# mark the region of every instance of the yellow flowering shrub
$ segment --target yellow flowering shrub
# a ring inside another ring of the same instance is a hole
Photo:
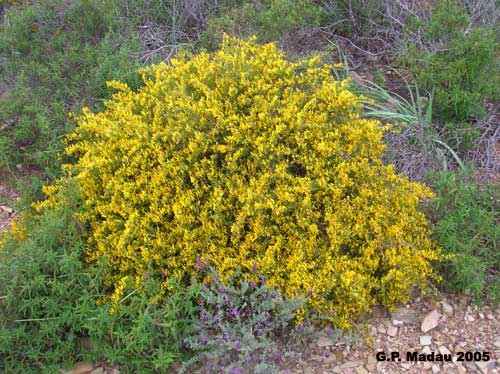
[[[281,288],[288,296],[311,294],[310,307],[331,316],[338,326],[348,326],[354,315],[368,311],[377,301],[389,306],[407,298],[410,287],[424,284],[432,274],[432,262],[440,259],[440,252],[429,239],[424,215],[416,209],[419,199],[432,195],[427,188],[396,174],[393,165],[386,166],[381,163],[383,128],[379,122],[360,118],[362,107],[356,96],[347,90],[347,83],[334,81],[330,73],[332,66],[321,65],[317,58],[290,64],[272,43],[261,47],[253,41],[242,41],[226,38],[220,51],[214,54],[184,55],[172,60],[171,66],[162,64],[142,70],[144,85],[136,93],[120,82],[109,82],[118,91],[106,105],[106,111],[96,114],[86,110],[78,119],[79,127],[69,138],[67,152],[77,159],[67,170],[79,182],[85,205],[78,217],[91,228],[89,261],[100,260],[106,264],[108,280],[117,290],[111,299],[118,300],[126,279],[139,287],[145,277],[173,275],[184,280],[196,275],[195,260],[212,263],[223,279],[233,274],[238,265],[251,276],[254,265],[265,275],[268,283]],[[49,198],[42,206],[57,203]]]

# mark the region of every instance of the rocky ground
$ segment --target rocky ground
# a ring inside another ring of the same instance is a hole
[[[470,299],[464,296],[442,295],[438,298],[416,297],[409,303],[393,313],[378,309],[368,320],[357,326],[355,333],[336,340],[321,331],[317,339],[304,348],[304,359],[288,370],[288,374],[332,374],[405,373],[411,374],[424,373],[460,374],[467,373],[494,374],[500,373],[500,308],[494,308],[487,305],[479,307],[473,304]],[[120,369],[108,367],[104,364],[95,364],[80,362],[71,370],[62,372],[68,374],[120,374]],[[399,353],[402,361],[377,361],[377,352],[384,352],[389,360],[392,351]],[[416,352],[417,359],[422,358],[428,361],[408,362],[406,358],[407,352]],[[439,361],[439,357],[451,358],[451,362]]]
[[[325,335],[309,346],[310,356],[292,373],[317,374],[335,373],[352,374],[379,373],[478,373],[489,374],[500,373],[500,324],[500,309],[489,306],[476,307],[467,297],[460,296],[442,295],[438,298],[429,298],[415,297],[413,301],[390,314],[379,309],[364,325],[358,326],[360,330],[354,342],[333,341]],[[402,361],[377,361],[377,352],[384,352],[389,360],[391,352],[398,352]],[[414,362],[407,362],[407,352],[417,352],[417,358],[428,359],[428,361]],[[448,357],[451,355],[452,362],[437,362],[438,357]],[[478,352],[475,358],[480,357],[481,361],[474,361],[474,352]]]

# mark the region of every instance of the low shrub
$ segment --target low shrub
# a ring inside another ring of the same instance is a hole
[[[291,300],[272,287],[266,287],[265,277],[255,272],[259,279],[259,282],[245,280],[241,281],[241,274],[238,268],[234,277],[230,277],[226,282],[222,282],[215,270],[198,261],[199,270],[212,278],[211,282],[201,286],[199,317],[193,320],[194,333],[186,341],[189,347],[196,353],[192,359],[185,363],[182,372],[193,372],[193,367],[202,366],[205,372],[242,373],[278,373],[284,364],[295,364],[300,357],[300,344],[311,332],[311,326],[304,320],[300,326],[295,326],[294,322],[296,315],[306,302],[306,298],[296,298]]]
[[[234,4],[230,7],[222,8],[219,12],[215,12],[208,17],[206,30],[200,34],[199,48],[212,51],[219,47],[225,33],[234,37],[245,38],[255,35],[260,42],[278,41],[289,32],[304,28],[312,28],[320,25],[325,14],[323,8],[315,4],[310,0],[301,0],[297,1],[287,0],[268,0],[260,2],[243,2],[239,4]]]
[[[500,188],[496,185],[481,186],[473,182],[469,175],[471,171],[458,173],[444,172],[434,175],[434,186],[436,193],[436,197],[433,203],[435,220],[434,235],[446,254],[453,254],[452,258],[444,263],[443,273],[446,284],[450,289],[470,294],[478,301],[488,300],[496,303],[500,302],[500,259],[499,255],[500,243]]]
[[[16,171],[15,165],[21,164],[25,168],[36,168],[44,171],[52,178],[60,175],[60,163],[56,155],[62,150],[62,139],[67,132],[73,129],[74,122],[67,116],[70,111],[78,112],[82,106],[89,106],[97,110],[101,107],[101,101],[110,97],[111,92],[104,82],[114,79],[120,79],[137,88],[141,83],[137,72],[140,47],[136,35],[132,34],[122,37],[121,32],[127,26],[114,23],[114,11],[103,2],[95,1],[44,1],[8,9],[0,26],[0,70],[1,74],[0,85],[5,92],[0,99],[0,170]]]
[[[75,200],[69,199],[57,209],[48,211],[41,217],[29,219],[25,218],[22,225],[18,223],[14,225],[12,232],[3,236],[0,245],[0,369],[1,373],[54,373],[63,367],[81,359],[85,356],[85,351],[78,337],[85,335],[85,325],[88,318],[96,313],[95,301],[99,293],[96,282],[85,270],[82,259],[85,243],[79,225],[72,217],[77,196],[72,194]]]
[[[96,360],[103,358],[120,368],[120,373],[164,373],[171,367],[174,362],[178,363],[189,359],[192,354],[183,340],[193,331],[192,321],[197,314],[198,309],[197,304],[199,289],[198,285],[188,286],[180,283],[172,278],[165,280],[149,278],[144,281],[142,293],[139,293],[132,283],[124,283],[124,295],[114,306],[106,305],[100,306],[96,315],[92,318],[87,319],[84,325],[92,343],[92,357]],[[166,297],[158,297],[158,292],[163,285],[167,284],[175,290]]]
[[[470,27],[471,22],[464,9],[459,6],[452,0],[437,1],[436,8],[427,22],[416,20],[410,28],[419,29],[423,36],[422,46],[411,45],[408,51],[402,55],[402,61],[406,60],[421,87],[428,90],[435,88],[434,112],[436,118],[444,123],[450,123],[452,138],[456,135],[454,128],[460,128],[467,125],[461,125],[473,116],[479,117],[485,115],[484,100],[488,98],[498,99],[500,91],[498,51],[500,46],[493,31],[484,27]],[[474,139],[462,139],[462,144],[466,147],[471,145]]]
[[[121,299],[123,279],[129,279],[140,289],[146,274],[157,278],[164,274],[185,282],[196,275],[192,265],[198,258],[209,259],[224,281],[240,266],[248,274],[256,262],[271,286],[280,287],[288,298],[313,291],[307,305],[324,314],[335,311],[332,320],[339,326],[347,326],[355,315],[368,310],[376,301],[388,306],[407,299],[410,288],[415,285],[425,286],[428,278],[433,276],[431,264],[440,258],[439,251],[429,238],[424,215],[416,209],[419,199],[432,196],[429,190],[398,175],[381,161],[383,129],[377,121],[361,119],[361,107],[356,96],[331,77],[329,66],[320,67],[317,58],[290,64],[272,44],[260,47],[253,43],[227,39],[218,53],[179,57],[169,66],[163,64],[143,70],[144,87],[135,92],[122,82],[111,83],[118,91],[102,113],[94,114],[87,110],[78,118],[79,128],[69,139],[68,153],[78,161],[67,169],[80,185],[84,207],[78,216],[90,229],[89,261],[104,260],[106,285],[116,288],[112,300]],[[52,196],[40,207],[60,204]],[[57,185],[47,189],[49,195],[58,189]]]

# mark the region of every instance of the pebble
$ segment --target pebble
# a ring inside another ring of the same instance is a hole
[[[444,313],[449,314],[453,314],[453,307],[445,301],[441,301],[442,308]]]
[[[439,366],[437,365],[432,365],[432,372],[435,373],[439,373],[441,370]]]
[[[497,363],[493,360],[491,360],[486,362],[484,361],[480,361],[476,362],[477,367],[478,367],[483,374],[489,374],[495,368],[496,364]]]
[[[317,346],[320,347],[326,347],[335,345],[335,342],[331,339],[325,336],[320,336],[317,341]]]
[[[451,352],[446,348],[448,347],[442,346],[439,347],[439,352],[444,355],[445,354],[450,354],[451,356]]]
[[[423,346],[427,346],[432,344],[432,337],[430,336],[420,336],[419,339],[420,345]]]
[[[390,337],[394,337],[396,336],[398,332],[398,328],[393,326],[389,326],[391,327],[388,327],[387,331],[387,335],[392,336]]]
[[[421,327],[422,332],[427,332],[437,327],[438,326],[441,315],[439,313],[436,309],[434,309],[425,316],[422,322]]]
[[[378,326],[377,330],[380,334],[384,334],[386,333],[386,329],[385,328],[382,324]]]
[[[356,368],[356,373],[359,374],[369,374],[367,370],[362,366]]]
[[[92,363],[88,362],[79,362],[74,365],[72,369],[68,371],[63,369],[62,373],[65,374],[90,374],[94,368]]]
[[[14,211],[14,209],[10,207],[6,206],[0,205],[0,210],[2,210],[7,213],[10,214],[12,214]]]
[[[394,326],[400,326],[404,324],[412,324],[416,322],[416,312],[412,310],[406,308],[402,308],[397,311],[398,312],[391,313],[391,322],[392,322]]]
[[[342,369],[353,368],[363,365],[364,363],[365,362],[361,361],[357,360],[359,361],[349,361],[342,364],[341,367]]]

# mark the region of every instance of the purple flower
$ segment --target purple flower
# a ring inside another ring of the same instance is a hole
[[[217,281],[219,280],[219,277],[217,271],[214,271],[213,274],[214,280]]]
[[[225,294],[224,293],[223,298],[224,302],[227,303],[229,302],[229,296]]]
[[[235,343],[235,348],[238,349],[241,347],[241,343],[240,340],[236,340]]]
[[[329,314],[332,316],[336,315],[335,314],[335,312],[333,308],[331,310],[330,308]]]
[[[260,278],[260,282],[264,287],[265,283],[265,278],[266,277],[262,276]]]
[[[236,307],[234,307],[230,309],[230,313],[232,317],[236,318],[238,315],[238,311]]]
[[[251,281],[250,283],[252,287],[253,288],[257,288],[257,283],[255,281]]]
[[[225,342],[228,342],[229,340],[229,335],[227,331],[225,331],[222,336],[222,340]]]
[[[203,300],[201,300],[198,305],[199,305],[200,308],[204,308],[205,304]]]
[[[262,300],[266,300],[267,298],[267,293],[263,293],[262,296],[261,294]]]
[[[272,293],[271,291],[271,296],[270,294],[271,298],[275,299],[273,298],[276,298],[277,294],[277,293],[273,291]]]
[[[299,332],[303,331],[304,327],[305,327],[304,324],[305,323],[303,323],[299,324],[296,328]]]
[[[199,257],[198,259],[197,257],[195,266],[196,270],[200,270],[204,269],[205,266]]]
[[[271,322],[267,322],[266,325],[266,327],[270,329],[271,327],[272,329],[272,323]]]
[[[237,367],[233,368],[230,372],[230,374],[242,374],[243,371],[241,370],[244,370],[240,367]]]
[[[276,354],[274,357],[274,361],[277,363],[280,363],[282,359],[281,355],[280,354]]]
[[[205,322],[207,322],[209,320],[209,316],[208,313],[203,312],[202,314],[201,312],[201,320]]]
[[[216,314],[214,314],[213,318],[213,322],[214,324],[219,322],[219,316]]]
[[[326,334],[328,337],[332,336],[332,335],[334,331],[331,327],[327,327],[325,330]]]
[[[219,289],[218,289],[220,293],[225,293],[226,291],[224,287],[219,287]]]
[[[260,336],[262,336],[264,332],[263,331],[262,329],[258,329],[257,331],[257,335]]]
[[[330,351],[325,351],[324,354],[324,355],[327,359],[331,354]]]
[[[208,342],[208,338],[204,336],[200,338],[200,342],[202,345],[206,345]]]

